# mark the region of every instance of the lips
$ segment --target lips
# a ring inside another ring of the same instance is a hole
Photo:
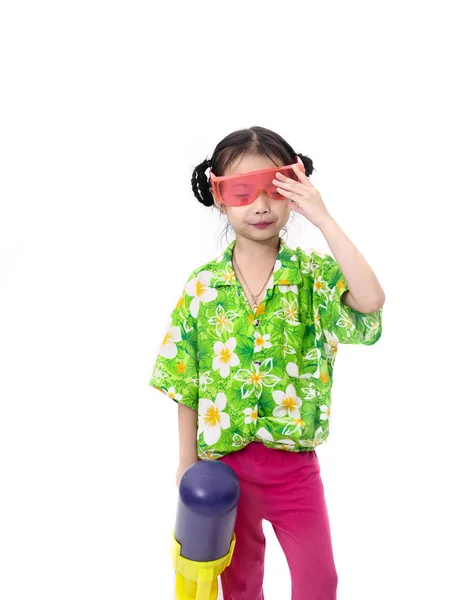
[[[274,222],[270,222],[260,221],[261,222],[252,223],[252,225],[257,226],[264,226],[272,224]]]

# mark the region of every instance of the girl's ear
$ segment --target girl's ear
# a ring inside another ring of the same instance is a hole
[[[209,187],[209,190],[213,199],[215,207],[219,210],[219,212],[223,214],[225,212],[222,205],[218,203],[214,195],[212,187]]]
[[[297,162],[303,165],[304,167],[304,164],[300,157],[297,155]]]
[[[223,204],[218,203],[214,197],[214,202],[215,206],[220,213],[221,214],[226,214],[225,208]]]

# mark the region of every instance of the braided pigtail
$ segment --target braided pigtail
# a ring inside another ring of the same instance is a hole
[[[196,166],[193,172],[191,180],[192,191],[199,202],[209,207],[214,205],[214,200],[210,188],[210,183],[207,175],[206,174],[206,170],[211,167],[211,163],[207,158],[203,162]]]
[[[302,161],[305,168],[305,173],[308,177],[312,174],[313,170],[315,170],[313,166],[313,162],[311,158],[300,153],[297,153],[297,157],[298,155]]]

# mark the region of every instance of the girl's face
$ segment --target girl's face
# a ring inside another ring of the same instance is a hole
[[[290,213],[289,200],[285,198],[278,200],[272,199],[263,189],[257,199],[251,204],[247,206],[237,207],[223,206],[223,210],[227,216],[236,234],[255,241],[264,241],[279,235],[279,233],[288,221]],[[236,175],[264,169],[273,168],[281,165],[262,155],[244,155],[226,169],[223,175]],[[269,225],[257,228],[256,224],[266,223]],[[220,204],[215,197],[216,206],[220,209]]]

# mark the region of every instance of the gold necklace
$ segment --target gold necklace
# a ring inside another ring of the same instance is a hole
[[[274,270],[276,260],[274,263],[267,279],[260,291],[256,296],[254,296],[239,266],[234,255],[234,250],[233,248],[232,260],[232,264],[237,268],[248,291],[253,300],[253,311],[259,306],[257,300],[266,286]]]

